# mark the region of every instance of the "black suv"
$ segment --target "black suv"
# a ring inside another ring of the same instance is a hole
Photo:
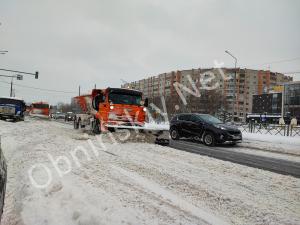
[[[173,117],[170,124],[170,134],[172,139],[175,140],[179,139],[181,137],[185,137],[189,138],[191,137],[203,141],[205,145],[212,146],[218,143],[222,143],[229,142],[234,145],[242,140],[242,135],[240,130],[232,126],[223,123],[215,117],[207,114],[188,113],[190,114],[179,114]]]

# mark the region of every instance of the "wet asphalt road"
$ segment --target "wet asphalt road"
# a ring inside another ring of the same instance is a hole
[[[242,152],[237,152],[229,149],[231,147],[208,147],[202,144],[193,141],[185,140],[180,140],[176,141],[170,140],[169,146],[173,148],[190,152],[197,154],[204,155],[231,162],[253,167],[266,170],[285,175],[290,175],[295,177],[300,178],[300,163],[281,159],[277,159],[258,155],[244,153]],[[238,146],[234,146],[233,148],[238,148]]]

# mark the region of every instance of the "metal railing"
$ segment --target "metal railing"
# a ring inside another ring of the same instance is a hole
[[[279,135],[281,136],[300,137],[300,126],[283,125],[275,124],[252,123],[247,123],[249,124],[239,124],[238,127],[242,132],[255,133],[262,134]]]

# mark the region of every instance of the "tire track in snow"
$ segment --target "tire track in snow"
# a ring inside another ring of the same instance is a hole
[[[112,165],[111,166],[112,168],[127,177],[133,181],[137,184],[141,186],[145,189],[157,195],[161,198],[168,202],[170,202],[174,205],[183,210],[190,213],[195,216],[202,220],[205,224],[206,223],[213,225],[227,225],[228,223],[212,214],[191,204],[188,202],[180,198],[171,192],[162,187],[158,184],[143,177],[136,173],[128,171],[122,168]]]

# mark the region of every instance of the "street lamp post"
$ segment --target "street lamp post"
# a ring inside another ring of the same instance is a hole
[[[226,53],[232,57],[234,59],[235,63],[234,81],[233,94],[234,94],[233,97],[233,101],[232,106],[233,108],[232,115],[233,121],[234,119],[235,106],[236,96],[236,82],[237,70],[236,72],[237,68],[237,58],[231,53],[227,50],[224,52]]]

